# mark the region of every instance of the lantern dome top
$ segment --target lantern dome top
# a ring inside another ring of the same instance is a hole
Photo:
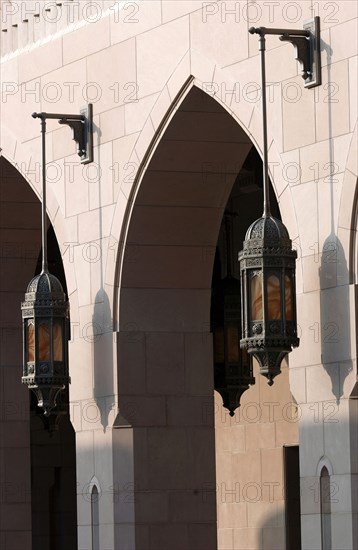
[[[63,294],[64,292],[61,284],[59,280],[53,275],[47,272],[41,272],[40,274],[35,276],[30,282],[27,289],[27,293],[43,293],[50,294],[54,293],[58,294],[59,293]]]
[[[245,240],[257,239],[265,241],[267,243],[279,243],[283,241],[291,241],[287,230],[283,223],[278,219],[270,215],[270,216],[260,218],[251,224],[247,231],[246,235]]]

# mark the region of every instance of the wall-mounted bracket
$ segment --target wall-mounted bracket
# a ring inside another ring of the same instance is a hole
[[[296,58],[302,66],[302,76],[305,81],[305,87],[309,88],[317,86],[321,84],[321,64],[320,41],[320,21],[319,17],[315,17],[315,18],[304,23],[304,30],[308,32],[307,37],[297,36],[292,36],[289,32],[284,34],[280,38],[281,41],[288,41],[295,47],[297,53]]]
[[[296,58],[302,66],[302,76],[305,81],[304,87],[309,88],[321,85],[321,62],[320,39],[320,18],[317,16],[303,24],[303,30],[297,29],[291,29],[269,28],[262,27],[256,28],[253,27],[248,30],[252,34],[259,34],[263,42],[266,35],[281,35],[279,40],[290,42],[296,49]]]
[[[77,152],[81,159],[81,164],[87,164],[93,161],[93,104],[87,104],[89,105],[81,110],[79,114],[38,113],[33,113],[33,118],[40,118],[44,124],[47,119],[58,119],[59,123],[60,124],[69,126],[73,131],[73,138],[76,142],[78,146]]]
[[[93,107],[91,103],[88,106],[80,111],[80,115],[64,115],[60,118],[59,123],[60,124],[69,126],[73,131],[73,138],[76,142],[78,146],[77,152],[81,159],[81,164],[86,164],[93,161]]]

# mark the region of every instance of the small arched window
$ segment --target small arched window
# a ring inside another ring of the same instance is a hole
[[[99,493],[96,485],[94,485],[91,492],[91,515],[92,537],[92,550],[100,550],[99,539]]]
[[[321,523],[321,530],[322,550],[331,550],[332,546],[331,535],[331,491],[330,476],[327,468],[324,466],[321,471],[320,480],[320,501]]]

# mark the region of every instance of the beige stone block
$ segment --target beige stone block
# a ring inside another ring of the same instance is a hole
[[[298,430],[298,421],[296,422],[287,421],[287,419],[282,419],[284,420],[276,422],[275,427],[275,446],[279,447],[287,445],[298,445],[299,441]]]
[[[7,84],[9,93],[6,99],[6,103],[1,105],[1,121],[5,128],[9,128],[11,134],[17,136],[17,139],[22,141],[31,140],[40,135],[40,125],[39,121],[32,118],[31,113],[36,111],[40,111],[41,91],[40,80],[36,79],[20,84],[18,88],[16,83],[12,84]],[[10,95],[11,90],[15,91]],[[2,82],[3,87],[6,84]]]
[[[191,77],[192,73],[190,63],[190,51],[187,51],[180,60],[175,69],[169,78],[167,82],[167,87],[172,101],[174,102],[178,96],[182,91],[187,82]]]
[[[307,256],[302,259],[303,269],[303,292],[310,292],[319,290],[321,286],[320,275],[320,268],[321,260],[322,256],[316,254],[312,256]],[[329,286],[335,286],[335,278],[332,277]],[[326,284],[329,281],[325,278]]]
[[[216,253],[213,247],[151,246],[144,246],[128,244],[126,248],[124,270],[122,281],[123,287],[164,288],[208,288],[211,283],[210,262]],[[161,269],[157,270],[160,264]]]
[[[330,34],[331,40],[330,44],[332,53],[331,58],[333,64],[344,59],[351,58],[357,55],[358,46],[356,29],[357,25],[357,19],[352,19],[341,24],[335,25],[330,29]],[[342,40],[342,36],[350,38],[347,40]]]
[[[190,21],[191,45],[195,50],[202,51],[208,57],[215,59],[220,68],[237,62],[247,57],[248,49],[248,40],[247,25],[245,21],[238,18],[236,13],[231,15],[224,13],[221,6],[214,3],[210,5],[203,5],[203,10],[190,15]],[[236,12],[238,8],[242,8],[243,2],[238,2],[228,1],[223,7],[226,13],[230,10]]]
[[[95,209],[79,214],[78,218],[79,240],[82,243],[87,243],[87,245],[84,249],[84,259],[90,263],[94,264],[98,264],[104,252],[100,243],[95,243],[91,244],[92,241],[98,241],[108,236],[114,209],[114,205],[113,205]]]
[[[152,394],[163,394],[174,395],[183,394],[185,390],[184,344],[184,339],[182,334],[160,333],[152,333],[147,335],[146,340],[146,351],[147,357],[146,361],[147,373],[147,385],[148,391]]]
[[[291,240],[295,240],[295,239],[300,233],[300,229],[297,218],[296,209],[294,201],[294,191],[298,186],[292,188],[286,187],[282,193],[279,198],[279,206],[282,220],[288,231],[290,236]]]
[[[161,25],[161,2],[158,0],[148,0],[139,4],[125,4],[119,9],[111,10],[110,23],[111,43],[114,44],[128,39],[141,34]]]
[[[188,542],[187,525],[179,523],[169,523],[161,525],[160,524],[154,525],[150,525],[150,539],[151,543],[150,550],[169,550],[168,545],[168,541],[170,541],[170,550],[181,550],[184,548],[188,547]]]
[[[162,3],[162,12],[163,24],[174,19],[179,18],[185,15],[194,11],[201,10],[203,6],[201,0],[183,0],[185,1],[177,0],[164,0]]]
[[[78,295],[78,300],[79,306],[87,305],[87,304],[91,303],[91,293],[90,280],[91,264],[86,260],[87,248],[82,245],[74,245],[73,248],[74,260],[76,276]]]
[[[349,106],[350,102],[349,95],[349,81],[348,60],[344,60],[322,68],[322,86],[315,88],[315,106],[316,128],[316,139],[319,141],[348,133],[350,129],[350,119]]]
[[[141,205],[157,205],[199,207],[223,208],[225,205],[234,181],[234,175],[223,172],[221,166],[216,163],[204,162],[201,173],[189,172],[150,170],[146,172],[144,180],[139,190],[137,197],[136,204]],[[210,260],[211,251],[209,247],[206,257],[208,262]],[[132,165],[133,172],[136,165]]]
[[[51,138],[52,144],[51,150],[54,152],[52,154],[54,162],[61,160],[63,157],[72,156],[76,155],[77,151],[77,146],[76,142],[72,138],[72,132],[67,126],[63,126],[53,129],[55,130],[47,135]],[[61,163],[56,163],[60,166],[61,166]]]
[[[115,171],[113,166],[112,149],[112,143],[106,143],[94,149],[94,165],[92,171],[93,177],[91,177],[89,188],[89,203],[90,209],[98,208],[110,205],[114,202],[113,189],[113,178]],[[108,229],[105,233],[102,229],[102,235],[108,234]],[[108,225],[108,221],[107,223],[101,225]]]
[[[266,55],[266,60],[267,82],[269,83],[278,83],[297,76],[300,72],[300,65],[292,54],[292,44],[282,44],[278,41],[275,48],[269,49]],[[274,93],[274,89],[272,89],[270,94],[268,89],[267,96],[268,101],[270,104],[270,97],[276,95],[279,90],[279,87],[275,88],[276,94]],[[260,86],[261,86],[261,80],[257,79]],[[270,40],[269,35],[266,39]]]
[[[138,100],[134,99],[134,100],[126,103],[125,108],[125,133],[128,134],[136,133],[141,131],[146,121],[150,114],[155,103],[158,98],[159,94],[157,93]]]
[[[188,524],[188,532],[189,548],[200,548],[201,545],[208,550],[217,550],[217,529],[215,523],[208,524],[203,522],[198,524]]]
[[[210,523],[216,521],[215,514],[215,503],[205,499],[203,499],[199,492],[189,491],[174,491],[170,493],[169,498],[170,517],[174,522],[197,523],[203,523],[205,522]]]
[[[332,169],[330,162],[334,160],[332,159],[333,147],[333,141],[325,140],[306,146],[300,148],[300,156],[301,178],[302,183],[309,182],[316,182],[319,180],[323,181],[328,179]],[[340,166],[340,172],[345,166]]]
[[[207,57],[202,52],[198,51],[191,47],[189,52],[190,58],[190,71],[192,75],[196,77],[196,86],[200,89],[213,96],[215,89],[212,85],[214,74],[215,69],[216,65],[215,65],[214,61]]]
[[[157,131],[163,122],[166,120],[166,116],[168,116],[171,109],[171,99],[169,93],[167,85],[162,91],[156,101],[151,110],[150,115],[153,126]]]
[[[227,452],[231,451],[231,434],[232,428],[228,427],[220,427],[215,429],[215,432],[216,448],[221,450],[219,451],[221,452]]]
[[[330,485],[325,494],[321,496],[330,504],[332,514],[349,514],[352,509],[352,495],[357,494],[357,475],[351,475],[348,474],[344,475],[330,475]]]
[[[109,22],[109,17],[105,17],[94,24],[90,24],[70,33],[66,33],[63,37],[63,56],[64,64],[72,63],[75,60],[83,58],[106,48],[110,45]]]
[[[206,423],[206,417],[213,408],[213,400],[212,395],[208,396],[192,396],[188,397],[184,396],[179,397],[177,396],[169,396],[167,399],[167,422],[169,426],[200,426]],[[213,411],[209,416],[213,417]]]
[[[19,57],[19,78],[20,82],[32,81],[35,77],[40,76],[55,70],[62,66],[63,62],[62,57],[62,40],[58,39],[33,48],[27,53],[25,53]]]
[[[301,514],[305,515],[312,514],[320,514],[321,505],[320,486],[320,476],[307,476],[300,479],[300,496]]]
[[[320,304],[318,292],[312,292],[302,295],[297,295],[297,302],[298,334],[300,338],[300,346],[294,350],[294,366],[307,366],[311,364],[315,365],[321,363],[321,348],[319,335],[320,317]]]
[[[249,423],[245,425],[245,434],[246,448],[248,451],[272,447],[275,437],[275,426],[273,422],[269,423],[257,423],[249,424]]]
[[[174,207],[170,208],[151,206],[136,206],[132,215],[130,238],[131,242],[138,243],[169,246],[167,245],[210,247],[216,242],[219,225],[221,220],[222,212],[220,208],[196,208]]]
[[[188,478],[187,461],[187,437],[186,430],[182,428],[174,428],[170,429],[162,427],[148,429],[148,440],[147,447],[148,455],[146,461],[148,469],[148,481],[147,488],[155,490],[167,490],[191,486]]]
[[[136,173],[139,167],[139,163],[136,156],[131,156],[134,146],[138,137],[138,134],[133,134],[114,140],[113,143],[113,162],[112,166],[113,172],[113,177],[114,199],[117,200],[119,191],[121,188],[127,198],[133,185]]]
[[[338,224],[340,228],[351,229],[352,225],[352,207],[354,203],[354,195],[356,191],[357,184],[357,180],[356,176],[347,170],[343,182],[341,198],[341,202],[339,206],[339,213]]]
[[[76,113],[87,104],[87,94],[91,93],[90,87],[86,87],[86,64],[85,60],[81,60],[60,68],[41,77],[41,95],[42,101],[41,106],[44,111],[52,112],[71,113]],[[49,121],[49,128],[59,128],[58,121]],[[67,128],[69,141],[72,137],[72,130]]]
[[[260,500],[248,502],[248,527],[262,527],[264,534],[265,528],[274,528],[283,530],[285,513],[283,500],[280,502],[264,502]]]
[[[275,528],[266,527],[263,530],[263,548],[270,550],[286,550],[285,539],[285,531],[283,527]]]
[[[320,302],[321,308],[321,322],[323,326],[320,326],[322,347],[322,359],[323,363],[332,363],[351,359],[351,348],[352,344],[350,330],[346,330],[350,325],[350,299],[348,286],[341,286],[334,289],[326,289],[321,292],[321,298]]]
[[[82,525],[78,524],[77,528],[78,532],[78,549],[81,550],[86,550],[89,548],[92,543],[92,529],[91,525]]]
[[[307,124],[307,120],[314,120],[315,108],[317,109],[312,91],[304,88],[302,77],[297,77],[286,81],[282,84],[283,104],[283,142],[285,151],[313,143],[316,140],[314,124]],[[322,136],[320,139],[324,139]]]
[[[88,89],[89,98],[96,104],[95,111],[99,113],[120,105],[132,100],[134,94],[137,90],[137,81],[135,67],[135,41],[132,39],[105,49],[88,57],[87,60],[87,83],[94,83],[92,89]],[[118,73],[118,67],[122,67],[119,75]]]
[[[321,519],[320,514],[305,514],[301,516],[301,526],[302,548],[313,550],[319,550],[322,548],[321,543]]]
[[[100,114],[99,131],[99,143],[103,144],[104,143],[115,140],[125,135],[125,108],[122,106],[111,109]]]
[[[231,533],[231,541],[232,537],[233,529],[240,529],[248,527],[247,520],[247,506],[246,502],[239,502],[242,497],[238,486],[237,490],[228,490],[226,495],[222,490],[218,496],[217,508],[218,510],[218,528],[219,532],[224,530],[228,533]],[[228,547],[222,547],[226,550]]]
[[[263,550],[262,539],[262,528],[253,528],[251,529],[234,529],[234,548],[238,550]]]
[[[300,252],[302,256],[308,256],[312,255],[312,250],[315,250],[318,245],[318,229],[317,225],[318,213],[316,185],[313,181],[309,183],[295,186],[291,189],[291,192],[295,207],[295,213],[297,218],[298,232],[300,240]]]
[[[137,60],[138,92],[139,97],[146,96],[157,92],[161,90],[177,65],[188,49],[189,45],[189,21],[187,16],[161,26],[148,33],[144,33],[137,38]],[[162,62],[157,64],[158,54]],[[169,42],[173,46],[170,48],[166,47]]]
[[[140,162],[144,159],[144,157],[149,151],[149,146],[151,145],[155,132],[153,124],[149,117],[146,122],[144,127],[139,136],[138,136],[136,141],[134,155],[138,156],[135,160],[138,167]]]
[[[333,27],[340,26],[339,24],[357,17],[357,5],[353,2],[343,0],[332,5],[328,2],[324,2],[314,3],[312,7],[312,17],[318,15],[321,17],[321,28],[326,29]]]
[[[317,466],[320,460],[325,453],[323,426],[323,422],[322,407],[320,403],[308,403],[306,404],[300,404],[300,412],[302,413],[300,426],[300,476],[303,478],[307,476],[311,477],[316,475]],[[306,427],[304,432],[302,428],[303,421]]]
[[[354,131],[358,115],[356,92],[358,84],[358,80],[357,76],[358,72],[358,57],[356,56],[349,59],[349,86],[350,108],[350,130]]]
[[[279,488],[283,487],[284,478],[283,465],[283,449],[279,448],[273,449],[263,448],[261,449],[262,471],[262,483],[268,482],[277,484],[278,491],[274,491],[274,496],[273,494],[275,500],[282,500],[282,492]],[[272,500],[269,495],[268,500]]]
[[[212,364],[212,339],[210,334],[206,332],[201,333],[187,334],[184,335],[185,373],[185,382],[186,394],[199,395],[207,394],[212,391],[213,385],[213,373],[208,369],[208,365]],[[212,422],[212,404],[210,403],[203,413],[203,423],[207,425]]]
[[[331,519],[332,546],[338,550],[343,550],[346,548],[353,548],[355,543],[353,542],[352,537],[353,532],[352,527],[352,520],[355,520],[354,515],[352,519],[351,513],[344,513],[340,514],[332,514]]]
[[[306,369],[307,397],[307,401],[314,402],[323,401],[332,402],[332,407],[326,406],[332,409],[333,420],[335,417],[335,407],[334,402],[336,398],[342,394],[342,389],[339,376],[340,374],[340,364],[331,364],[323,366],[321,365],[315,365]]]
[[[242,488],[248,483],[256,484],[261,488],[262,477],[261,470],[261,451],[258,450],[242,453],[233,453],[231,456],[231,472],[236,472],[233,479],[231,474],[228,480],[231,483],[239,483]]]
[[[234,545],[233,536],[233,530],[230,528],[225,529],[220,527],[220,523],[219,525],[217,534],[218,536],[218,550],[234,550],[234,548],[233,543]]]
[[[244,161],[247,155],[249,147],[247,137],[243,135],[241,143],[234,143],[226,142],[215,143],[208,141],[199,141],[189,140],[183,142],[179,140],[163,140],[157,148],[157,153],[153,158],[149,169],[158,170],[194,172],[201,174],[209,163],[215,170],[225,174],[230,173],[237,175],[238,169]]]

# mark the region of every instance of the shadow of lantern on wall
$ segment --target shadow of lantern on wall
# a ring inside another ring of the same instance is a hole
[[[223,406],[229,410],[230,417],[234,415],[235,409],[239,407],[242,394],[256,381],[253,375],[252,360],[246,350],[240,348],[241,326],[241,304],[240,281],[232,275],[232,261],[233,257],[232,242],[232,219],[235,214],[227,211],[224,214],[224,225],[226,240],[226,276],[221,279],[221,267],[219,249],[216,253],[214,267],[211,312],[211,330],[213,334],[214,368],[214,386],[223,399]]]

